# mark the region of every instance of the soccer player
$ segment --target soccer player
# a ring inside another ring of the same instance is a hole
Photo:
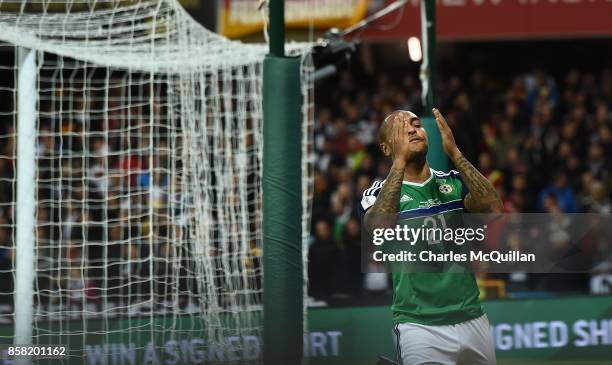
[[[361,208],[365,213],[364,220],[366,227],[375,215],[392,215],[401,218],[402,214],[415,213],[431,216],[464,210],[476,213],[493,213],[502,212],[502,203],[493,185],[462,155],[455,142],[452,132],[441,113],[435,107],[433,111],[441,136],[443,149],[458,171],[441,172],[431,169],[426,160],[428,145],[427,135],[418,116],[409,111],[396,111],[386,117],[379,130],[379,143],[383,153],[392,160],[392,166],[386,180],[376,183],[364,192],[361,202]],[[470,273],[392,272],[394,294],[392,308],[394,331],[397,337],[398,362],[404,365],[486,365],[497,364],[488,320],[479,299],[479,292],[474,275]]]

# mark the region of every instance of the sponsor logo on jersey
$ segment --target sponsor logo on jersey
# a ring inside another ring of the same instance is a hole
[[[429,207],[437,206],[441,204],[441,202],[440,200],[436,198],[432,198],[424,201],[421,201],[419,204],[419,208],[431,208]]]
[[[450,194],[453,190],[453,189],[452,185],[444,183],[438,186],[439,191],[444,194]]]
[[[400,202],[406,202],[415,200],[410,196],[408,195],[403,195],[400,199]]]

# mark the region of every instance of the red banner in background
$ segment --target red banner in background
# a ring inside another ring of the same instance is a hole
[[[437,0],[436,18],[438,40],[520,39],[612,36],[612,0]],[[359,38],[363,40],[404,40],[412,36],[420,36],[420,0],[409,0],[403,9],[384,16],[360,33]],[[387,4],[395,1],[387,0]]]

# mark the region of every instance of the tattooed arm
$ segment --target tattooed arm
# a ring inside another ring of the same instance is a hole
[[[463,155],[457,147],[451,130],[446,121],[439,111],[434,108],[433,111],[441,136],[444,150],[459,171],[469,191],[464,200],[464,205],[468,211],[476,213],[499,213],[503,211],[503,204],[494,187]]]
[[[453,156],[452,160],[468,188],[469,192],[464,199],[464,205],[468,211],[476,213],[499,213],[503,212],[503,205],[498,195],[496,190],[489,180],[484,177],[460,152]]]
[[[376,214],[397,214],[404,172],[404,166],[400,163],[394,163],[376,200],[373,206],[369,209],[367,213]]]
[[[376,228],[390,228],[395,224],[396,220],[395,218],[398,211],[400,195],[404,172],[404,164],[400,162],[394,162],[373,206],[366,211],[364,218],[365,226],[369,232]]]

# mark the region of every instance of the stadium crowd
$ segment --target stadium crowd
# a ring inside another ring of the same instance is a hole
[[[610,198],[612,179],[610,172],[612,157],[612,68],[594,73],[573,69],[559,79],[539,68],[530,72],[514,74],[506,78],[475,71],[466,77],[451,75],[438,82],[438,107],[446,117],[461,151],[497,188],[507,212],[587,212],[608,214],[612,209]],[[322,81],[317,88],[315,135],[316,162],[311,245],[309,253],[310,296],[323,299],[366,297],[391,291],[385,274],[361,274],[359,202],[363,192],[375,181],[386,178],[390,164],[380,153],[377,141],[377,130],[384,116],[397,109],[416,111],[418,115],[422,114],[420,87],[416,74],[378,74],[374,77],[345,70],[333,79]],[[584,293],[589,292],[589,276],[576,274],[500,274],[487,276],[504,280],[510,293],[540,295],[563,292]]]
[[[88,87],[77,82],[67,83],[64,88],[48,84],[42,77],[39,109],[36,178],[36,302],[43,305],[56,306],[55,312],[63,310],[76,315],[85,308],[95,314],[104,302],[105,310],[111,310],[109,304],[123,312],[128,310],[129,305],[145,301],[153,295],[156,303],[167,303],[176,290],[196,285],[185,272],[189,256],[173,248],[171,243],[182,235],[180,226],[172,223],[181,216],[180,185],[170,179],[168,172],[171,168],[167,114],[160,102],[150,103],[142,88],[126,97],[127,89],[119,78],[109,92],[108,105],[104,105],[103,88]],[[11,305],[14,291],[15,248],[16,150],[17,137],[15,127],[9,118],[0,127],[1,144],[0,149],[0,305]],[[149,145],[152,132],[155,139],[155,155],[151,157]],[[156,121],[153,133],[148,118],[142,117],[152,113]],[[0,315],[0,320],[6,320],[12,311],[6,308]],[[150,236],[154,237],[154,245],[146,245]]]

